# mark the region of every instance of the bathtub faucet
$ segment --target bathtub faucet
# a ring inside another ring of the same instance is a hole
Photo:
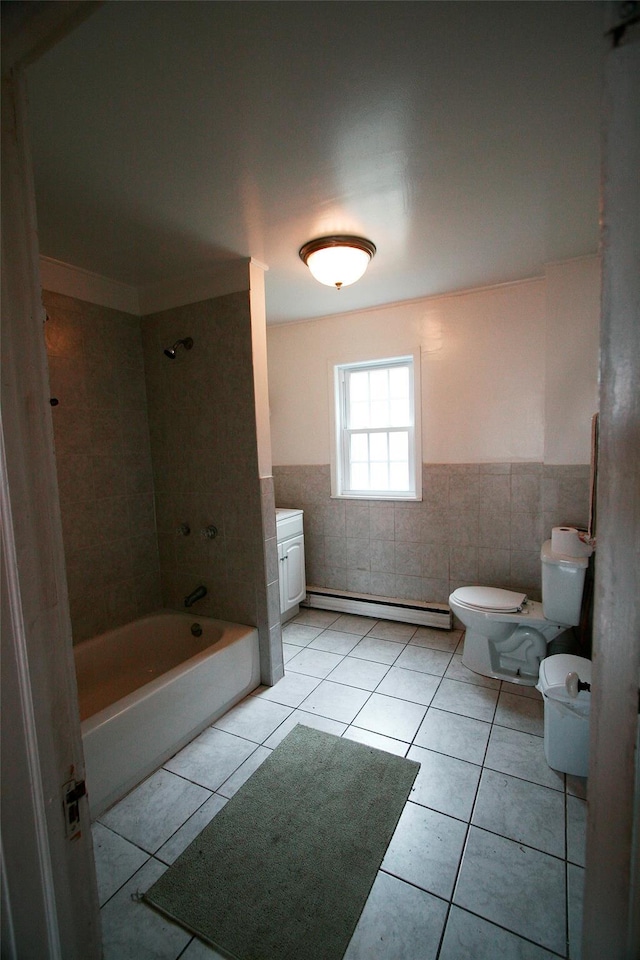
[[[207,595],[207,590],[204,585],[200,585],[191,593],[184,599],[184,603],[185,607],[189,608],[197,601],[203,598]]]

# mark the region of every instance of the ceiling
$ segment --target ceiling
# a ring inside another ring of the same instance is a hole
[[[266,264],[267,316],[270,323],[292,321],[539,275],[546,262],[596,253],[598,245],[602,32],[602,5],[597,2],[431,2],[427,0],[296,2],[132,2],[107,2],[28,70],[29,105],[41,254],[135,286],[195,274],[232,258],[250,256]],[[308,239],[332,233],[353,233],[372,239],[378,251],[362,281],[339,292],[315,282],[297,254]]]

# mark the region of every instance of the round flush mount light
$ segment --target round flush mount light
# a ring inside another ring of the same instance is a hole
[[[362,277],[376,251],[375,245],[367,239],[346,235],[335,235],[316,239],[308,242],[299,250],[299,256],[308,267],[315,279],[328,286],[335,286],[338,290],[342,287],[352,284]]]

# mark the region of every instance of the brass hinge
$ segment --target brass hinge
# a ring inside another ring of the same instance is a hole
[[[62,786],[63,796],[63,807],[67,839],[73,839],[80,835],[80,809],[79,802],[87,794],[85,781],[70,780]]]

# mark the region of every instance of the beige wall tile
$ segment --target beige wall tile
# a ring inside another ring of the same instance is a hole
[[[274,510],[277,491],[271,478],[259,478],[253,371],[250,294],[244,292],[188,305],[143,318],[142,328],[159,547],[164,605],[183,609],[184,597],[200,583],[206,586],[209,594],[196,605],[199,613],[258,626],[267,647],[280,620],[278,601],[274,604],[270,594],[278,590]],[[179,351],[174,361],[164,357],[164,348],[187,335],[195,341],[191,351]],[[211,524],[218,529],[215,539],[205,539],[200,533]],[[129,475],[138,479],[143,490],[149,478],[132,468]],[[187,523],[192,530],[188,538],[177,533],[180,523]]]
[[[370,534],[369,516],[370,512],[369,501],[352,501],[347,500],[345,507],[346,529],[346,536],[349,538],[369,538]]]
[[[540,546],[556,523],[571,522],[566,515],[587,516],[589,469],[586,465],[546,467],[539,463],[498,463],[490,464],[423,464],[424,498],[422,503],[406,502],[332,500],[328,495],[305,514],[305,535],[308,544],[323,542],[324,553],[307,551],[308,581],[315,586],[359,590],[380,595],[445,602],[458,585],[476,583],[524,589],[535,597],[540,596]],[[291,466],[274,468],[275,490],[310,487],[309,471],[319,469],[319,488],[329,469],[326,465],[321,468]]]
[[[449,574],[452,580],[462,580],[474,582],[478,580],[478,548],[475,546],[456,546],[452,545],[450,549]]]
[[[395,571],[397,575],[404,576],[421,577],[423,572],[423,546],[421,542],[405,542],[396,540],[395,545]]]
[[[51,381],[60,402],[53,410],[55,445],[74,643],[159,607],[158,561],[144,370],[139,318],[45,291],[43,301],[50,319],[45,326]],[[135,571],[145,578],[133,580]]]
[[[383,573],[394,574],[396,569],[395,560],[395,547],[396,545],[394,540],[384,540],[372,539],[370,542],[370,564],[371,572],[380,574]]]

